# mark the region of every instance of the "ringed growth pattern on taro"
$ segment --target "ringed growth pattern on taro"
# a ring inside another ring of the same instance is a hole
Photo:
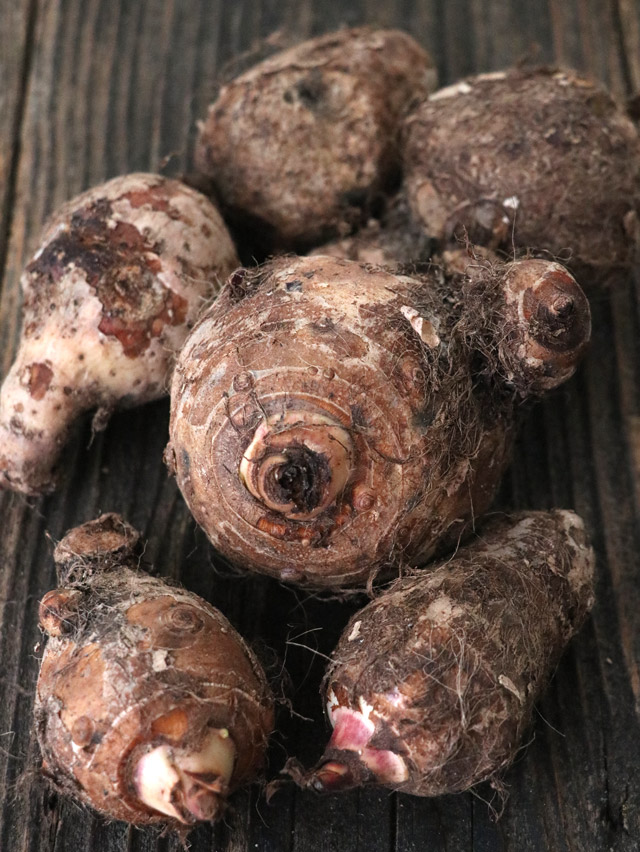
[[[409,277],[339,259],[319,256],[276,260],[255,271],[237,271],[186,341],[173,376],[170,440],[165,457],[193,514],[217,548],[237,564],[292,582],[331,588],[365,584],[403,564],[425,562],[434,552],[456,541],[471,521],[489,506],[508,458],[516,410],[522,399],[555,387],[572,374],[590,337],[589,305],[575,280],[558,264],[535,260],[513,263],[469,264],[463,273],[434,267],[422,277]]]
[[[110,513],[70,531],[55,548],[60,588],[46,594],[40,604],[40,625],[48,635],[36,692],[35,719],[45,773],[56,788],[97,809],[106,816],[137,824],[168,823],[176,827],[218,818],[224,811],[227,794],[256,778],[261,769],[273,721],[273,697],[258,661],[224,616],[196,595],[135,570],[138,533],[117,515]]]
[[[342,30],[315,38],[268,58],[224,86],[199,129],[195,161],[200,170],[212,180],[227,215],[252,229],[254,240],[271,248],[308,246],[331,235],[350,231],[397,178],[401,167],[397,138],[402,116],[413,99],[425,96],[435,88],[436,74],[432,60],[416,41],[401,31],[364,28]]]

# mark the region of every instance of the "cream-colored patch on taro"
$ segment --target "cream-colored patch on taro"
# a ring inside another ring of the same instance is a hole
[[[37,337],[28,338],[21,350],[20,359],[29,358],[31,362],[50,359],[56,366],[54,383],[60,389],[65,385],[81,389],[88,379],[116,397],[129,390],[135,381],[142,402],[145,387],[151,382],[163,382],[166,373],[168,357],[161,341],[155,337],[142,357],[131,359],[123,355],[122,344],[115,337],[103,334],[98,329],[102,316],[102,305],[93,288],[87,283],[85,272],[72,266],[66,273],[66,284],[63,297],[55,314],[39,332]],[[65,358],[60,358],[60,336],[65,339]],[[160,386],[154,396],[163,392]],[[118,367],[112,376],[114,364]]]
[[[66,337],[74,333],[73,328],[82,323],[88,323],[90,327],[98,323],[102,310],[102,305],[96,295],[95,289],[87,283],[85,271],[71,263],[65,270],[64,281],[64,287],[59,289],[55,297],[56,303],[55,315],[56,340],[57,352],[59,353],[59,339],[61,335]],[[27,273],[22,278],[21,284],[25,294],[33,292],[37,294],[40,285],[37,277]],[[38,337],[42,336],[43,332],[39,331]]]
[[[168,668],[168,651],[159,649],[154,651],[152,655],[152,670],[157,673],[164,671]]]
[[[455,605],[447,595],[443,595],[431,602],[423,614],[421,615],[420,620],[428,620],[436,624],[447,624],[453,619],[458,617],[463,614],[464,610],[459,606]]]
[[[476,76],[475,79],[479,81],[498,81],[506,79],[508,73],[504,71],[495,71],[493,72],[487,72]]]
[[[405,305],[400,307],[400,311],[409,322],[414,330],[425,344],[431,348],[437,347],[440,343],[440,339],[432,322],[426,318],[421,316],[418,310],[410,306]]]
[[[573,588],[577,589],[585,585],[590,585],[593,581],[595,562],[595,554],[592,547],[587,547],[575,538],[575,533],[580,539],[584,534],[584,525],[582,519],[570,511],[564,511],[560,513],[562,517],[562,524],[572,547],[573,555],[569,572],[567,578]]]
[[[363,696],[359,696],[358,700],[358,704],[360,708],[360,711],[365,720],[369,720],[369,718],[373,710],[373,705],[368,704],[366,700]]]
[[[508,540],[518,543],[525,540],[530,529],[536,525],[537,521],[536,517],[529,517],[521,520],[514,526],[506,530],[505,534]],[[505,549],[505,553],[508,553],[509,543],[507,543]]]
[[[337,698],[333,690],[329,690],[327,695],[326,710],[328,717],[330,720],[332,725],[336,725],[333,716],[333,712],[334,708],[338,707],[339,703]]]
[[[584,524],[581,518],[571,511],[562,510],[557,512],[561,519],[562,525],[568,536],[574,544],[576,543],[575,534],[576,530],[580,534],[584,534]]]
[[[359,637],[360,631],[361,621],[357,621],[354,625],[351,631],[348,636],[348,641],[352,641]]]
[[[562,86],[566,87],[570,85],[572,81],[564,72],[558,72],[553,75],[553,79]]]
[[[498,675],[498,680],[501,685],[515,696],[521,704],[524,702],[524,697],[520,691],[509,677],[503,674]]]
[[[182,816],[172,803],[173,792],[180,785],[180,776],[172,761],[169,748],[165,746],[161,746],[144,755],[136,768],[136,775],[134,779],[137,793],[140,800],[153,810],[182,821]]]
[[[436,101],[463,94],[469,94],[472,90],[472,86],[466,81],[462,81],[440,89],[432,94],[429,98],[430,101]]]
[[[526,329],[528,322],[525,316],[524,302],[526,291],[522,287],[515,290],[510,287],[506,287],[504,291],[506,304],[515,305],[520,324]],[[529,352],[529,343],[526,338],[517,348],[517,356],[523,363],[528,365],[533,368],[537,368],[543,363],[542,359],[531,355]],[[543,282],[543,278],[541,277],[531,285],[530,290],[535,291]]]

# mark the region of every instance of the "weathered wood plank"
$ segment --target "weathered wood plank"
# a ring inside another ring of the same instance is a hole
[[[640,93],[640,8],[635,0],[617,0],[614,6],[619,32],[621,55],[625,64],[628,85],[632,93]]]
[[[555,850],[632,850],[640,834],[638,701],[640,640],[638,586],[640,448],[640,323],[636,282],[596,298],[594,347],[587,365],[571,384],[527,417],[501,505],[521,507],[575,506],[593,531],[600,569],[595,613],[562,662],[533,727],[531,744],[504,778],[509,795],[502,818],[496,823],[487,804],[494,792],[485,784],[476,793],[430,800],[366,790],[324,800],[286,787],[267,806],[257,787],[234,796],[226,823],[198,828],[190,837],[191,848],[265,852],[469,850]],[[237,0],[50,0],[39,3],[37,16],[5,2],[0,33],[0,61],[26,69],[19,146],[14,137],[21,112],[19,88],[10,90],[12,131],[0,121],[0,145],[11,161],[11,230],[0,310],[0,375],[8,368],[17,338],[20,269],[47,215],[57,204],[91,184],[126,170],[167,168],[172,174],[190,168],[195,123],[214,94],[224,65],[275,31],[293,40],[345,24],[404,25],[432,51],[444,83],[470,72],[495,69],[528,57],[574,65],[604,80],[621,96],[638,85],[638,7],[629,0],[548,0],[404,0],[344,3],[339,0]],[[47,532],[56,540],[72,525],[109,510],[122,512],[149,537],[146,559],[216,604],[256,646],[276,678],[285,665],[288,676],[278,687],[296,713],[282,705],[268,772],[273,777],[291,753],[311,764],[327,736],[318,694],[325,660],[356,602],[322,601],[262,578],[240,576],[216,561],[203,535],[197,531],[160,460],[168,422],[167,403],[119,414],[92,443],[88,423],[81,424],[67,458],[70,476],[63,490],[41,501],[0,494],[0,689],[5,698],[0,704],[0,849],[15,850],[178,852],[179,839],[103,821],[52,794],[38,779],[38,752],[29,727],[37,663],[36,601],[54,583]]]
[[[36,3],[32,0],[20,0],[20,2],[4,5],[0,19],[0,78],[2,90],[0,94],[0,286],[11,224],[18,162],[20,155],[20,142],[27,82],[29,77],[32,53],[33,32],[36,16]]]

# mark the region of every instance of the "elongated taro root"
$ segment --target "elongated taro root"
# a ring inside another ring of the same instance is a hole
[[[216,293],[221,282],[238,263],[233,245],[217,209],[203,196],[179,182],[150,174],[134,174],[117,178],[84,193],[63,206],[48,223],[39,248],[26,267],[22,279],[24,295],[22,335],[16,359],[3,384],[0,399],[0,486],[36,495],[56,487],[56,462],[74,421],[82,411],[97,408],[95,428],[104,426],[112,409],[140,404],[164,396],[176,354],[204,303]]]
[[[235,273],[212,308],[199,320],[178,358],[172,386],[171,440],[165,457],[193,514],[217,548],[240,565],[292,582],[328,587],[362,584],[406,561],[423,562],[438,547],[455,542],[468,523],[489,505],[508,457],[515,408],[523,398],[556,386],[571,375],[590,335],[589,305],[574,279],[558,264],[535,260],[509,264],[469,263],[466,275],[435,269],[419,280],[333,257],[281,258],[253,272]]]
[[[629,269],[638,246],[640,201],[640,136],[631,120],[602,87],[571,72],[552,69],[514,70],[472,77],[439,91],[420,104],[406,120],[403,140],[406,194],[413,214],[429,236],[443,244],[467,235],[471,242],[493,248],[534,247],[564,259],[583,283],[588,284],[615,270]]]
[[[35,720],[46,772],[55,786],[108,816],[138,824],[166,822],[176,825],[217,818],[223,809],[228,792],[254,779],[261,766],[273,721],[273,698],[256,658],[222,614],[195,595],[134,570],[134,548],[140,536],[116,514],[106,514],[71,531],[55,548],[60,588],[45,595],[40,604],[40,624],[49,636],[41,667],[36,696]]]
[[[484,534],[447,561],[401,579],[351,619],[335,651],[325,680],[326,708],[334,732],[318,765],[306,774],[294,760],[285,769],[302,785],[326,792],[375,783],[417,795],[430,796],[461,791],[495,774],[514,759],[538,698],[552,674],[565,645],[581,625],[593,602],[593,552],[587,543],[582,521],[572,511],[528,512],[488,525]]]
[[[362,28],[344,30],[314,39],[265,60],[223,88],[200,128],[196,156],[198,168],[213,179],[220,196],[232,214],[256,223],[263,237],[269,231],[272,246],[302,246],[353,226],[378,193],[399,171],[397,135],[401,114],[413,97],[425,97],[435,86],[435,71],[429,56],[412,38],[401,32]]]

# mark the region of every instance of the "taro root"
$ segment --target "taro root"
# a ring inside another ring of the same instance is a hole
[[[442,246],[467,237],[473,243],[512,253],[515,247],[532,247],[566,263],[585,285],[616,271],[627,270],[633,263],[638,241],[638,213],[640,209],[640,138],[634,124],[604,89],[574,72],[550,69],[516,70],[475,76],[439,91],[420,104],[406,120],[403,139],[406,194],[415,220]]]
[[[191,511],[217,549],[237,564],[295,583],[332,588],[370,583],[379,572],[392,572],[398,565],[423,562],[438,548],[455,542],[472,519],[487,509],[507,461],[516,409],[523,398],[556,386],[572,374],[590,335],[589,305],[574,279],[560,265],[535,259],[513,263],[468,262],[465,274],[434,268],[418,280],[338,258],[280,258],[253,272],[235,272],[212,308],[201,317],[180,354],[173,377],[170,437],[166,458]]]
[[[238,263],[235,250],[220,215],[208,199],[179,182],[150,174],[134,174],[116,178],[75,198],[58,210],[45,228],[40,247],[26,266],[22,279],[24,295],[22,335],[16,359],[3,384],[0,399],[0,486],[34,494],[50,491],[57,485],[56,463],[74,420],[84,411],[96,408],[95,428],[103,428],[112,409],[140,404],[164,396],[176,354],[204,303],[216,294],[222,281]]]
[[[461,791],[492,776],[512,762],[521,746],[522,735],[530,722],[534,703],[540,697],[566,645],[584,620],[593,602],[593,552],[587,543],[582,521],[572,511],[529,512],[488,524],[482,536],[443,563],[400,579],[350,620],[335,650],[324,683],[326,711],[334,732],[317,767],[307,773],[293,760],[285,769],[301,785],[328,792],[364,785],[381,785],[416,795],[431,796]]]
[[[435,259],[434,251],[438,248],[436,242],[427,235],[410,211],[404,195],[400,193],[388,202],[381,218],[372,218],[362,227],[354,233],[331,241],[309,252],[309,255],[327,255],[368,264],[379,265],[392,269],[408,269],[420,267]],[[480,247],[473,247],[473,251],[477,253]]]
[[[266,60],[223,87],[200,128],[196,153],[196,166],[213,180],[218,194],[232,217],[252,223],[260,238],[272,246],[297,247],[319,242],[333,234],[351,230],[383,189],[398,176],[399,162],[397,135],[401,115],[413,97],[425,97],[435,86],[435,71],[428,55],[412,38],[401,32],[363,28],[342,30],[303,43]]]
[[[253,780],[260,769],[273,723],[273,699],[260,665],[244,642],[221,613],[195,595],[134,570],[134,548],[140,536],[116,514],[106,514],[71,531],[55,548],[60,588],[46,594],[40,605],[40,624],[49,635],[37,686],[35,721],[46,773],[56,788],[97,809],[106,816],[138,824],[165,822],[178,826],[217,818],[223,810],[228,793]]]

